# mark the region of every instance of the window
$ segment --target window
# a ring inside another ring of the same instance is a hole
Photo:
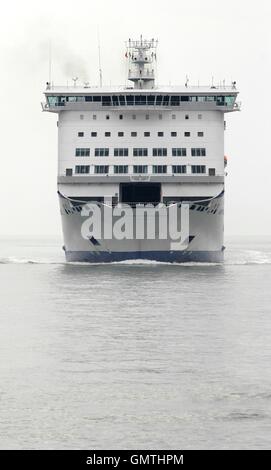
[[[84,132],[78,132],[78,137],[84,137]]]
[[[71,168],[66,168],[66,176],[72,176],[73,174],[73,169]]]
[[[197,133],[198,137],[203,137],[204,136],[204,132],[201,131]]]
[[[177,137],[177,132],[171,132],[171,137]]]
[[[83,120],[84,119],[84,115],[80,114],[80,120]]]
[[[153,148],[153,156],[167,156],[167,149],[165,148]]]
[[[187,113],[185,116],[186,121],[187,120],[189,119],[189,115]]]
[[[105,156],[109,156],[109,148],[95,148],[95,156],[100,156],[98,157]]]
[[[191,148],[191,155],[194,156],[206,156],[206,149],[204,148]]]
[[[114,174],[127,174],[128,172],[128,165],[115,165],[114,168]]]
[[[146,165],[134,165],[133,168],[133,173],[138,174],[148,173],[148,166]]]
[[[124,136],[124,132],[118,132],[118,137],[123,137]]]
[[[96,120],[97,119],[97,115],[94,114],[93,116],[93,120]]]
[[[97,132],[91,132],[91,137],[97,137]]]
[[[158,137],[163,137],[164,135],[164,133],[162,132],[158,132],[157,136],[158,134]]]
[[[179,106],[180,104],[180,96],[171,96],[171,105],[174,106]]]
[[[175,120],[176,118],[176,114],[172,114],[172,119]]]
[[[128,148],[114,148],[114,156],[128,156]]]
[[[75,166],[75,173],[78,174],[88,174],[90,170],[90,166],[88,165],[81,165],[79,166]]]
[[[209,168],[209,176],[215,176],[216,172],[216,169],[214,168]]]
[[[134,148],[133,151],[133,156],[148,156],[148,149],[146,148]]]
[[[131,132],[131,136],[134,137],[138,136],[137,135],[137,132]]]
[[[102,106],[111,106],[111,96],[103,96],[101,97],[102,99]]]
[[[192,174],[196,174],[199,173],[203,174],[206,173],[206,166],[204,165],[193,165],[192,164],[191,169]]]
[[[184,132],[184,136],[186,137],[190,137],[190,132]]]
[[[123,119],[123,115],[121,113],[119,116],[120,121],[121,120]]]
[[[109,167],[108,165],[104,166],[106,165],[95,165],[94,169],[94,173],[97,174],[105,174],[109,172]]]
[[[167,173],[167,166],[165,165],[156,165],[152,166],[152,172],[155,174],[162,174],[160,173],[164,174]]]
[[[90,148],[76,148],[75,155],[77,157],[86,157],[90,156]]]
[[[173,165],[172,168],[172,173],[177,174],[185,174],[187,172],[186,169],[186,165]]]
[[[149,116],[148,113],[145,117],[146,120],[149,120]]]
[[[105,137],[110,137],[111,136],[111,132],[105,132]]]
[[[202,119],[202,114],[198,114],[198,119],[202,120],[200,119]]]
[[[109,120],[110,119],[110,115],[106,115],[106,120]]]
[[[186,148],[172,148],[172,156],[176,157],[176,156],[180,157],[178,156],[185,157],[187,155],[186,150]]]
[[[150,132],[144,132],[144,137],[150,137]]]

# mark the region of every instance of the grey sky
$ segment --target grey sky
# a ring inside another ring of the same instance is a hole
[[[158,38],[158,83],[163,84],[185,84],[185,75],[189,76],[190,84],[210,84],[213,75],[215,82],[236,80],[240,92],[239,99],[242,103],[242,112],[226,115],[227,125],[225,154],[229,156],[228,175],[226,182],[226,234],[271,234],[271,161],[269,135],[271,131],[269,93],[271,65],[270,60],[270,46],[271,30],[270,25],[271,5],[267,0],[251,1],[190,0],[146,1],[129,2],[121,0],[109,1],[102,0],[52,1],[14,1],[1,5],[0,58],[1,62],[1,193],[2,207],[0,235],[59,235],[61,230],[58,203],[56,194],[57,150],[56,115],[41,112],[42,93],[48,78],[48,52],[50,39],[52,44],[53,68],[53,79],[55,84],[65,84],[75,74],[90,81],[92,85],[98,84],[98,63],[97,30],[99,26],[104,85],[125,83],[125,52],[124,41],[130,37],[146,36]]]

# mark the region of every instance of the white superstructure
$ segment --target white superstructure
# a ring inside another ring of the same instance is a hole
[[[126,87],[94,87],[84,86],[56,87],[49,83],[45,92],[46,102],[42,107],[46,111],[58,113],[58,186],[62,218],[66,256],[68,260],[105,261],[139,258],[185,261],[189,260],[210,261],[221,261],[223,256],[224,146],[224,113],[239,110],[235,82],[228,86],[192,87],[187,85],[178,87],[160,87],[155,85],[156,51],[157,41],[146,41],[141,39],[137,41],[128,40],[126,55],[130,85]],[[186,247],[176,251],[171,246],[169,240],[134,240],[105,240],[94,237],[82,237],[83,208],[85,203],[95,203],[103,210],[105,205],[120,206],[129,203],[130,207],[152,203],[155,207],[158,203],[168,205],[177,204],[178,209],[183,204],[189,204],[190,223],[189,236]]]

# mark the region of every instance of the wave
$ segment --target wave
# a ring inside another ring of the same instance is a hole
[[[137,259],[121,261],[116,261],[109,263],[103,263],[95,262],[97,263],[77,262],[66,262],[63,258],[63,260],[52,258],[44,258],[34,257],[32,258],[12,256],[0,258],[0,264],[11,264],[50,265],[68,265],[83,266],[104,265],[121,266],[119,265],[128,266],[169,266],[192,267],[199,266],[203,267],[212,266],[233,266],[266,265],[271,265],[271,252],[267,252],[256,250],[242,250],[230,251],[230,250],[226,253],[224,262],[220,263],[212,263],[190,262],[181,263],[173,262],[167,262],[143,259]]]

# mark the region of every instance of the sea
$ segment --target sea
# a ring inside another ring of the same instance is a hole
[[[271,237],[228,237],[226,241],[225,262],[221,264],[171,264],[143,261],[91,265],[65,262],[61,240],[0,239],[0,449],[271,449]]]

